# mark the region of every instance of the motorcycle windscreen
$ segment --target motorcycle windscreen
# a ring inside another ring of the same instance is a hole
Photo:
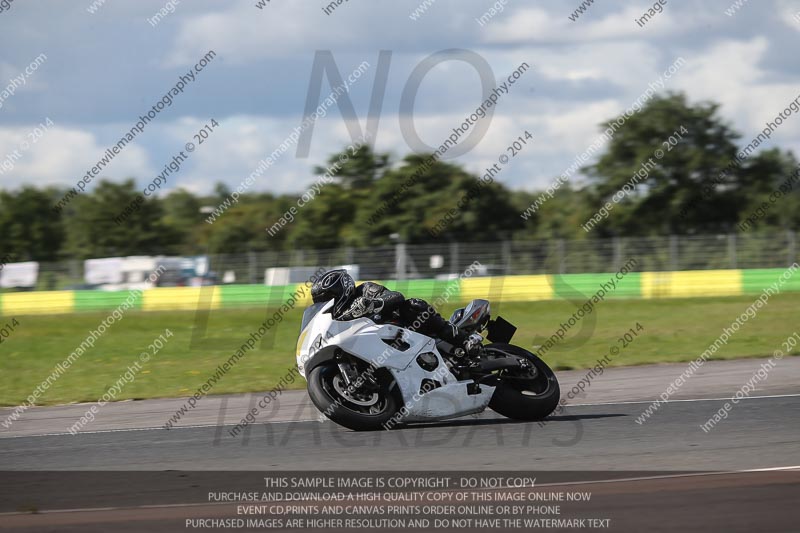
[[[328,302],[322,302],[320,303],[314,304],[305,309],[302,319],[300,331],[306,330],[305,329],[308,324],[320,311]]]

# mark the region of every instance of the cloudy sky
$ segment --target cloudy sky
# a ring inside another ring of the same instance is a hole
[[[720,101],[723,114],[748,140],[800,93],[800,64],[797,60],[800,0],[748,1],[732,17],[724,13],[734,0],[705,1],[669,0],[662,13],[640,28],[636,23],[652,2],[596,2],[574,22],[567,18],[580,3],[508,0],[503,10],[480,25],[476,20],[496,5],[496,0],[436,0],[415,21],[409,16],[422,0],[348,0],[328,15],[322,10],[329,0],[270,0],[262,10],[255,7],[257,0],[232,1],[183,0],[154,27],[147,21],[166,5],[163,1],[16,0],[0,14],[0,92],[23,75],[25,84],[0,95],[0,168],[0,186],[13,189],[25,183],[72,185],[210,49],[218,55],[100,175],[114,181],[133,176],[144,187],[213,117],[220,125],[167,184],[204,194],[219,180],[234,188],[302,122],[316,52],[330,51],[343,77],[366,61],[370,66],[349,92],[360,128],[364,129],[382,49],[392,52],[375,145],[399,157],[411,151],[400,129],[400,115],[411,115],[422,140],[437,146],[482,100],[481,81],[474,67],[463,61],[441,61],[422,80],[413,109],[401,109],[400,98],[414,68],[429,55],[449,49],[468,49],[485,59],[499,84],[523,61],[532,66],[499,102],[486,134],[474,149],[454,159],[475,173],[494,162],[512,140],[528,130],[536,142],[505,168],[498,179],[517,189],[545,188],[598,136],[598,123],[625,110],[680,57],[684,63],[664,84],[664,90],[686,91],[692,100]],[[295,193],[314,181],[311,168],[352,141],[340,109],[334,108],[315,124],[308,157],[299,157],[293,147],[253,185],[252,190]],[[779,129],[772,141],[800,153],[800,118],[793,118]],[[53,125],[31,144],[33,128],[49,119]],[[47,58],[27,77],[24,71],[41,53]],[[325,79],[321,95],[331,91]]]

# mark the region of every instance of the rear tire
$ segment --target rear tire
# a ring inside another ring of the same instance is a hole
[[[356,431],[370,431],[382,429],[395,416],[399,409],[397,400],[392,391],[394,383],[391,379],[378,373],[374,376],[379,382],[379,389],[372,393],[358,398],[341,393],[346,389],[343,384],[338,366],[335,361],[328,361],[312,369],[308,375],[308,393],[313,403],[323,415],[340,425]],[[365,405],[373,401],[372,405]]]
[[[513,345],[502,343],[495,343],[485,346],[488,353],[499,352],[527,359],[536,369],[536,376],[533,380],[521,382],[509,380],[504,381],[503,376],[515,377],[514,372],[506,370],[499,374],[500,381],[497,386],[490,402],[489,407],[498,413],[512,419],[528,421],[534,421],[543,419],[550,415],[557,407],[560,397],[560,389],[556,376],[546,363],[534,354],[522,348]]]

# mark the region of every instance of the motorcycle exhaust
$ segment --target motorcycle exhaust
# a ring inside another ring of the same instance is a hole
[[[523,366],[519,358],[513,357],[506,357],[502,358],[498,358],[480,361],[478,365],[474,369],[485,372],[491,372],[497,370],[512,368],[517,369],[521,368]]]

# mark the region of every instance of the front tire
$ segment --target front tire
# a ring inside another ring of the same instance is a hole
[[[535,367],[535,372],[523,373],[517,370],[502,370],[498,376],[499,380],[489,405],[490,408],[502,415],[512,419],[527,421],[534,421],[543,419],[550,415],[557,407],[560,396],[560,389],[556,376],[546,363],[534,354],[522,348],[513,345],[502,343],[494,343],[486,346],[486,352],[490,354],[494,352],[499,356],[510,355],[526,359]]]
[[[313,403],[323,415],[340,425],[356,431],[370,431],[382,429],[397,413],[399,409],[397,400],[392,391],[394,381],[378,373],[377,377],[378,389],[367,392],[361,390],[349,391],[342,378],[336,361],[328,361],[312,369],[308,375],[308,393]]]

